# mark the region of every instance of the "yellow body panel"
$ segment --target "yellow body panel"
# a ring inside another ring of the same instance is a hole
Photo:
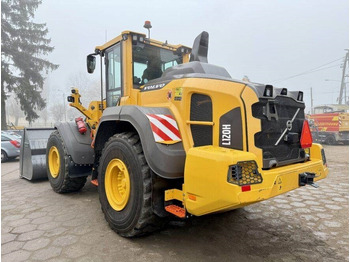
[[[242,192],[242,187],[228,182],[228,176],[229,166],[233,165],[241,161],[257,160],[256,156],[252,153],[212,146],[208,146],[192,148],[187,153],[183,191],[185,195],[185,206],[187,211],[192,214],[198,216],[210,213],[227,211],[267,199],[282,194],[299,187],[299,174],[305,172],[311,172],[316,174],[315,181],[324,178],[328,175],[328,168],[323,163],[321,153],[321,145],[317,144],[313,144],[311,151],[311,159],[307,162],[280,167],[269,170],[259,170],[263,178],[263,182],[259,184],[251,184],[251,191]],[[192,196],[192,195],[196,196],[194,201]]]
[[[173,200],[174,199],[178,200],[182,202],[184,201],[184,196],[183,191],[182,191],[178,189],[169,189],[171,190],[166,190],[165,193],[165,201]]]
[[[186,78],[184,79],[174,80],[161,89],[157,90],[138,93],[138,97],[139,105],[151,107],[162,107],[169,108],[176,120],[181,134],[184,148],[186,152],[193,147],[193,143],[190,125],[194,121],[190,121],[190,117],[191,95],[194,93],[207,95],[211,98],[213,106],[213,122],[202,122],[203,125],[213,125],[213,146],[219,146],[219,120],[221,116],[236,107],[240,107],[242,115],[243,141],[246,141],[245,121],[243,105],[243,102],[240,97],[245,87],[245,84],[212,79],[200,78]],[[181,100],[175,100],[175,94],[179,93],[178,89],[180,86],[182,90],[181,95]],[[170,100],[168,98],[169,91],[173,94]],[[243,142],[243,150],[246,150],[246,146]]]
[[[123,41],[122,44],[122,57],[124,58],[122,62],[122,69],[123,67],[122,73],[122,77],[123,81],[122,86],[124,95],[123,96],[121,100],[121,105],[125,105],[137,103],[137,101],[133,100],[132,101],[131,90],[133,89],[133,85],[132,81],[127,81],[127,79],[133,79],[132,72],[133,74],[132,61],[132,42],[130,41]]]
[[[122,37],[122,35],[120,35],[116,37],[104,44],[105,45],[97,46],[94,48],[97,50],[102,51],[117,43],[121,41]]]

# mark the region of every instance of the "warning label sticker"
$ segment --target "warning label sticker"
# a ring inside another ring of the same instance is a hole
[[[182,99],[182,87],[177,87],[179,88],[175,88],[174,100],[177,101],[181,101]]]

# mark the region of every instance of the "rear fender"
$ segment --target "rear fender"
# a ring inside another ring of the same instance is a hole
[[[90,174],[94,161],[95,155],[94,150],[91,146],[92,139],[91,138],[89,127],[84,135],[79,132],[75,122],[63,122],[55,124],[55,127],[59,132],[62,138],[68,154],[69,158],[69,176],[72,177],[86,176]]]
[[[76,125],[74,122],[62,122],[55,125],[56,128],[59,132],[64,142],[66,148],[73,161],[77,164],[93,164],[94,160],[94,151],[91,145],[92,140],[90,135],[90,131],[88,128],[85,134],[80,134]]]
[[[122,106],[120,107],[110,107],[105,110],[102,117],[96,134],[95,143],[95,150],[100,152],[103,148],[105,143],[110,137],[116,133],[125,132],[129,132],[135,130],[138,134],[140,138],[146,160],[152,171],[161,177],[169,179],[179,178],[183,177],[185,160],[186,155],[181,141],[174,144],[167,144],[167,145],[155,142],[152,129],[147,114],[154,114],[173,115],[168,108],[157,108],[134,106]]]

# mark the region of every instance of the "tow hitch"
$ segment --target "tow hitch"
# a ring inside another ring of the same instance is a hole
[[[303,186],[308,185],[312,186],[316,188],[320,187],[319,186],[318,184],[314,183],[314,179],[316,175],[317,174],[306,172],[299,174],[299,186]]]

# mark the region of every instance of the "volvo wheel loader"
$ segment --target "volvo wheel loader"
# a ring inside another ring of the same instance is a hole
[[[54,130],[44,131],[50,133],[46,149],[46,162],[47,176],[54,191],[60,193],[81,190],[90,174],[91,182],[98,186],[99,198],[105,217],[111,228],[124,237],[134,237],[157,229],[170,217],[185,218],[232,210],[267,199],[306,185],[317,186],[316,181],[325,178],[328,172],[325,154],[321,145],[313,143],[309,127],[304,114],[303,93],[267,85],[250,83],[233,79],[224,68],[208,63],[208,33],[202,32],[195,40],[192,48],[181,45],[173,45],[151,39],[144,34],[125,30],[121,35],[102,45],[96,47],[94,52],[87,56],[87,69],[89,73],[94,73],[97,56],[101,64],[101,98],[94,101],[86,108],[81,104],[79,90],[73,87],[67,101],[84,115],[85,119],[80,118],[73,122],[57,123]],[[28,137],[27,146],[36,146]]]

